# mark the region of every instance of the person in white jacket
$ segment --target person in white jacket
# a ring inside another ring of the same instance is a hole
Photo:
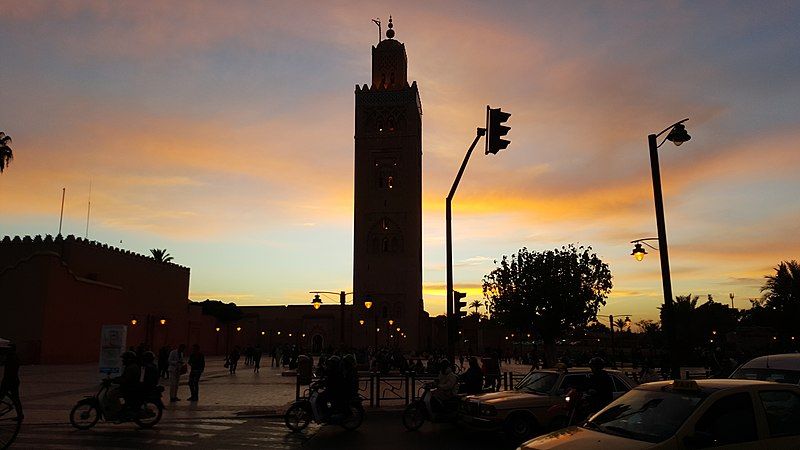
[[[170,402],[175,402],[180,400],[177,396],[177,394],[181,370],[184,366],[184,357],[185,345],[181,344],[178,348],[171,351],[168,358],[170,392]]]

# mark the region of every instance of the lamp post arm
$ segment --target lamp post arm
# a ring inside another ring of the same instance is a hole
[[[689,118],[686,118],[671,125],[663,130],[654,136],[657,138],[666,132],[670,130],[676,126],[685,122],[689,120]]]

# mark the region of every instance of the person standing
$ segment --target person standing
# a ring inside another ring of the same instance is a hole
[[[161,378],[167,379],[169,375],[169,357],[170,351],[169,347],[165,345],[160,348],[158,359],[158,367]]]
[[[180,376],[185,370],[184,356],[185,346],[184,344],[180,344],[178,348],[171,351],[168,358],[170,389],[170,402],[175,402],[180,400],[177,396],[177,394]]]
[[[199,344],[194,344],[192,348],[192,352],[188,358],[188,362],[190,369],[188,383],[191,395],[188,400],[195,402],[199,400],[198,393],[199,395],[199,381],[205,367],[205,362],[204,355],[200,351]]]

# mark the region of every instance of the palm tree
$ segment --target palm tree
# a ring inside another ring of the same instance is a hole
[[[476,314],[478,313],[478,309],[484,304],[479,300],[474,300],[470,303],[469,308],[474,308]]]
[[[7,135],[3,132],[0,132],[0,173],[2,173],[7,165],[8,165],[13,158],[13,152],[9,144],[12,142],[11,137]]]
[[[800,263],[795,260],[790,261],[782,261],[775,269],[775,275],[767,275],[765,284],[761,288],[761,292],[765,292],[764,297],[768,306],[772,306],[780,310],[793,303],[800,301]]]
[[[159,249],[151,249],[150,251],[154,259],[159,262],[166,263],[173,261],[173,257],[168,253],[166,249]]]
[[[764,295],[764,304],[768,310],[772,310],[777,316],[771,325],[783,332],[794,334],[796,329],[796,319],[800,311],[800,263],[794,259],[790,261],[782,261],[775,269],[775,275],[767,275],[765,284],[760,288]]]
[[[614,320],[614,324],[617,328],[620,331],[624,331],[627,327],[629,323],[623,318],[617,318],[615,319]]]

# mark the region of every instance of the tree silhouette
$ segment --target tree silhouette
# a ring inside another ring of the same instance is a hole
[[[164,263],[168,263],[173,261],[173,257],[168,253],[166,249],[159,249],[151,249],[150,251],[153,257],[156,261]]]
[[[492,317],[505,327],[523,332],[537,332],[544,341],[545,364],[551,367],[554,363],[556,339],[577,329],[585,327],[588,322],[595,320],[599,307],[605,305],[607,296],[612,287],[612,277],[608,265],[591,252],[591,247],[576,247],[570,244],[559,249],[540,252],[530,252],[524,247],[511,257],[503,256],[498,267],[483,278],[483,293],[491,305]]]
[[[478,314],[478,310],[482,305],[483,307],[483,302],[479,300],[474,300],[469,304],[469,308],[474,308],[475,310],[475,314]]]
[[[617,318],[615,319],[614,320],[614,324],[617,330],[619,331],[623,331],[627,328],[628,322],[627,324],[624,318]]]
[[[800,263],[795,260],[780,262],[778,266],[774,268],[776,274],[765,276],[766,282],[761,288],[765,302],[765,307],[770,308],[776,312],[777,320],[773,325],[781,331],[788,331],[796,327],[796,321],[800,311]]]
[[[10,136],[6,135],[4,132],[0,132],[0,172],[1,174],[13,158],[13,152],[10,146],[12,141]]]

